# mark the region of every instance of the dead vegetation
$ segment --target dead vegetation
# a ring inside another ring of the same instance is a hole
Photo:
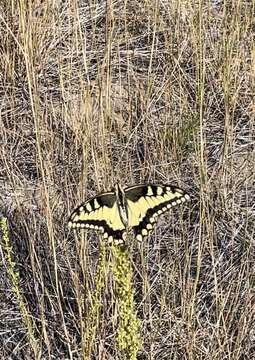
[[[71,210],[83,200],[96,192],[111,188],[118,177],[124,185],[150,181],[175,183],[191,194],[192,200],[189,204],[164,216],[149,239],[142,244],[132,243],[130,247],[134,275],[133,283],[136,312],[140,322],[141,347],[136,359],[255,359],[254,228],[255,217],[254,94],[255,54],[254,47],[255,5],[254,1],[102,1],[3,1],[0,6],[0,209],[2,216],[8,220],[9,236],[2,226],[1,246],[0,355],[1,359],[86,359],[86,349],[82,339],[89,325],[88,320],[98,257],[98,236],[90,232],[74,234],[67,231],[66,222]],[[106,269],[100,307],[98,311],[92,359],[122,359],[114,341],[117,327],[114,287],[111,271]]]

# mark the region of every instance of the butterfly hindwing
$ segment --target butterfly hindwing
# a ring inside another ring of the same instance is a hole
[[[97,196],[87,201],[74,210],[70,217],[68,224],[70,228],[90,228],[101,231],[103,234],[103,238],[108,240],[108,244],[113,242],[116,244],[123,243],[126,234],[125,227],[121,221],[117,205],[115,192],[108,192]]]
[[[172,207],[182,203],[189,199],[189,196],[182,190],[171,185],[161,185],[150,184],[146,185],[139,185],[130,187],[124,190],[127,201],[129,226],[133,228],[135,233],[136,238],[139,242],[150,233],[156,223],[158,216],[168,210]]]

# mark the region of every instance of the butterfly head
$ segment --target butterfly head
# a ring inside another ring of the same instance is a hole
[[[116,194],[123,193],[124,193],[123,187],[121,186],[120,182],[118,182],[114,185],[114,189]]]

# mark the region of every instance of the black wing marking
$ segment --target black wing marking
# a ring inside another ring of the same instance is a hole
[[[144,237],[149,235],[156,223],[158,216],[170,209],[172,207],[180,204],[188,200],[189,200],[189,195],[179,188],[169,185],[161,185],[150,184],[146,185],[137,185],[125,189],[125,193],[127,201],[128,215],[128,225],[134,229],[135,234],[137,241],[142,241]]]

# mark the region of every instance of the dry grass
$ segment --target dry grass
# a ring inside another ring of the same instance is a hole
[[[133,272],[133,283],[135,307],[140,323],[141,346],[136,359],[243,359],[255,359],[255,253],[254,248],[255,198],[254,113],[255,65],[254,34],[255,2],[251,1],[114,1],[25,1],[3,0],[0,5],[0,207],[1,214],[9,221],[9,236],[2,220],[0,299],[0,359],[85,359],[87,351],[83,339],[88,330],[99,254],[98,236],[90,231],[75,234],[67,232],[66,223],[70,211],[83,200],[99,191],[111,188],[118,177],[124,185],[152,181],[175,183],[187,190],[193,199],[190,203],[164,216],[149,239],[142,244],[130,243]],[[115,343],[117,322],[113,276],[108,264],[109,248],[106,258],[100,305],[96,309],[96,322],[91,359],[124,359]]]

